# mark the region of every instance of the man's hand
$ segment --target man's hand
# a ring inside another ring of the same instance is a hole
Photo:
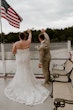
[[[38,65],[39,68],[42,68],[42,64],[40,62]]]
[[[41,33],[44,33],[46,31],[43,29],[41,29]]]

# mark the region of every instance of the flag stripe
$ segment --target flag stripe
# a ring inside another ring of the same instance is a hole
[[[19,28],[20,27],[20,23],[22,20],[22,19],[15,11],[5,0],[1,0],[1,17],[2,17],[8,21],[10,25],[15,26],[13,27]]]
[[[21,24],[13,21],[10,20],[12,19],[9,20],[8,17],[7,18],[4,14],[0,17],[2,17],[9,21],[9,23],[11,25],[17,28],[19,28],[20,25]]]
[[[10,22],[9,23],[9,24],[17,28],[19,28],[20,24],[21,23],[17,24],[12,22],[7,19],[6,16],[1,16]]]
[[[10,7],[8,10],[8,13],[10,13],[10,15],[14,15],[15,18],[20,20],[18,16],[16,16],[16,15],[13,11],[13,9],[12,11]]]
[[[17,17],[21,22],[22,20],[22,19],[19,15],[17,16],[16,17],[17,13],[15,12],[14,14],[14,10],[10,7],[9,9],[10,13],[13,13],[11,14],[15,15],[16,19]]]
[[[7,16],[7,20],[10,22],[18,25],[20,23],[16,22],[8,17]]]
[[[10,23],[13,27],[14,24],[14,27],[18,27],[18,29],[20,25],[21,24],[13,21],[10,21],[12,20],[7,17],[3,15],[2,17],[9,21],[9,25]]]
[[[5,17],[7,16],[1,16],[10,22],[8,23],[15,27],[19,28],[20,24],[21,23],[17,24],[15,23],[10,21]]]
[[[18,25],[15,24],[15,26],[13,23],[9,22],[9,24],[17,28],[21,27],[20,26],[20,24]]]
[[[6,19],[10,22],[12,22],[16,24],[19,24],[21,22],[16,22],[16,21],[12,19],[7,16],[6,17],[4,11],[1,16],[2,17]]]
[[[20,20],[16,18],[18,17],[15,17],[15,15],[11,15],[8,10],[8,13],[5,13],[5,9],[3,8],[2,7],[2,12],[1,12],[3,16],[6,16],[15,21],[16,22],[20,23]],[[8,15],[6,15],[6,14],[7,14]]]
[[[8,13],[7,16],[7,17],[12,20],[19,23],[21,22],[17,19],[15,19],[11,14],[11,17]]]

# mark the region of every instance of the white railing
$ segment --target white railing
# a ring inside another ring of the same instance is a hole
[[[52,58],[51,62],[50,71],[52,69],[52,65],[56,62],[57,63],[61,62],[59,63],[64,63],[64,62],[68,57],[69,59],[69,53],[71,50],[71,42],[69,41],[64,44],[65,43],[57,43],[55,48],[55,44],[54,42],[51,46],[51,54]],[[1,44],[0,60],[0,73],[4,73],[2,74],[9,73],[15,73],[16,69],[15,67],[16,67],[15,59],[15,55],[14,57],[11,52],[7,51],[4,51],[8,48],[6,48],[6,44]],[[34,74],[38,74],[36,73],[42,74],[42,70],[38,68],[39,58],[39,52],[34,50],[33,48],[33,52],[30,48],[31,56],[31,60],[30,64],[31,62],[31,67],[33,71]],[[34,44],[36,45],[38,45],[38,44]],[[34,62],[35,59],[35,64]],[[31,44],[33,45],[35,45],[33,44]],[[34,47],[36,46],[32,46]],[[59,50],[58,48],[59,46]],[[59,61],[60,60],[62,61]]]

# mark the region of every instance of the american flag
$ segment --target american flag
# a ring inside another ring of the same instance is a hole
[[[18,15],[15,11],[5,0],[1,0],[1,17],[5,18],[9,23],[9,24],[13,26],[13,27],[20,28],[20,22],[22,22],[22,20],[21,16]]]

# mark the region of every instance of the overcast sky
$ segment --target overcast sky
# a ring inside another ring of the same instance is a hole
[[[2,30],[4,33],[15,32],[24,31],[29,28],[30,29],[37,29],[37,30],[42,28],[46,29],[47,28],[55,29],[56,28],[60,28],[58,29],[63,28],[73,26],[73,0],[6,0],[9,4],[23,19],[23,20],[20,25],[20,29],[17,29],[8,24],[8,23],[3,17],[2,20]]]

